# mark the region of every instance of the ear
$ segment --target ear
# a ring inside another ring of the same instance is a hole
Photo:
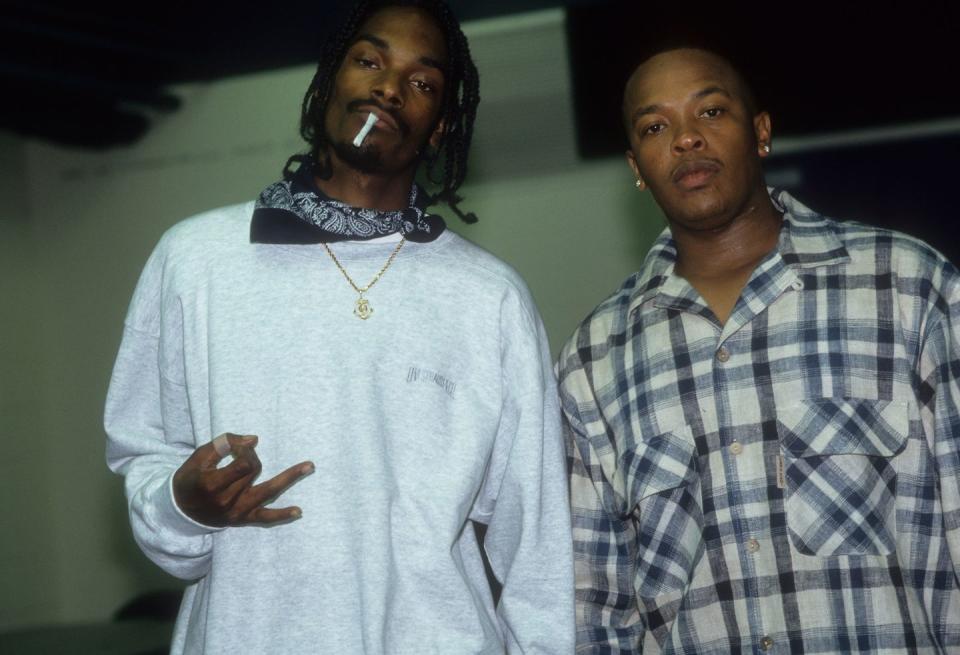
[[[439,145],[441,137],[443,133],[445,124],[442,118],[438,123],[430,137],[429,143],[432,148],[437,149]]]
[[[764,111],[757,114],[753,120],[755,135],[757,143],[758,155],[762,158],[769,156],[772,136],[770,115]]]
[[[636,187],[641,191],[647,189],[646,184],[640,173],[635,156],[632,150],[627,150],[625,154],[627,162],[637,181]]]

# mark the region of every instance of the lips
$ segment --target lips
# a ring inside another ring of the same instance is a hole
[[[373,113],[378,119],[374,127],[384,128],[395,132],[399,132],[399,126],[395,118],[385,111],[374,105],[364,105],[355,110],[365,118],[369,113]]]
[[[672,176],[672,182],[678,186],[685,190],[695,190],[704,186],[720,171],[721,167],[718,161],[707,159],[698,160],[683,162],[676,168]]]

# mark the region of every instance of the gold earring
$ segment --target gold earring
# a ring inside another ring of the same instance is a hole
[[[641,188],[643,183],[642,182],[640,179],[637,179],[635,183],[635,185],[638,189]]]
[[[770,153],[771,149],[769,144],[762,144],[762,148],[765,153]]]

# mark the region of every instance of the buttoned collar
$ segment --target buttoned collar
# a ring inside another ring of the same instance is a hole
[[[817,213],[796,200],[787,191],[768,188],[772,202],[783,215],[783,221],[776,251],[787,267],[798,269],[849,263],[851,257],[838,236],[834,221]],[[692,306],[696,301],[696,296],[689,284],[674,273],[677,256],[677,249],[668,226],[658,236],[644,260],[636,279],[636,287],[631,295],[628,311],[632,313],[635,309],[662,295],[670,298],[670,306],[681,308],[688,303]]]

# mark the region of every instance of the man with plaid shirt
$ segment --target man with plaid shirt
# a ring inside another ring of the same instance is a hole
[[[750,90],[728,61],[702,49],[677,49],[659,53],[643,62],[627,84],[623,107],[630,145],[627,158],[640,190],[649,188],[669,221],[639,270],[589,315],[563,349],[558,365],[571,466],[578,611],[578,653],[960,653],[960,277],[956,268],[922,242],[899,233],[828,219],[764,184],[760,161],[770,152],[771,124],[768,114],[756,111]]]

